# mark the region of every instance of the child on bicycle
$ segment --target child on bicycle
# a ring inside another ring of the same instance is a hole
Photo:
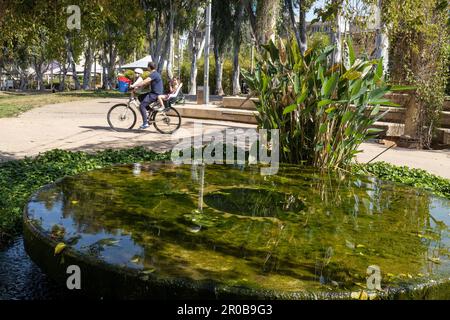
[[[158,96],[158,100],[162,108],[165,108],[164,101],[166,101],[172,98],[176,97],[176,93],[178,88],[180,84],[179,78],[175,77],[170,81],[170,91],[168,94],[160,95]]]
[[[136,68],[134,71],[135,73],[138,77],[136,81],[129,87],[132,89],[133,89],[140,84],[144,81],[142,77],[143,73],[143,69],[139,68]],[[131,96],[134,100],[135,96],[135,91],[133,90],[131,92]]]

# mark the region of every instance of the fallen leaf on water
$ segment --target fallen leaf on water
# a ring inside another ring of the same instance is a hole
[[[77,204],[79,202],[76,200],[71,201],[72,204]]]
[[[141,258],[137,257],[133,259],[130,261],[134,263],[139,263],[140,259]]]
[[[374,300],[378,299],[378,295],[375,293],[369,293],[368,296],[369,300]]]
[[[355,247],[360,248],[365,248],[365,245],[359,244]]]
[[[362,290],[358,292],[353,292],[351,293],[351,297],[352,299],[361,300],[368,300],[369,297],[367,293],[363,290]]]
[[[347,240],[346,241],[346,246],[351,249],[354,249],[355,247],[355,245],[351,242]]]
[[[363,291],[361,291],[359,298],[359,300],[368,300],[368,296],[367,292]]]
[[[434,263],[438,264],[442,263],[440,261],[440,258],[436,257],[430,257],[427,259]]]
[[[141,272],[145,274],[150,274],[155,272],[157,270],[153,268],[148,268],[150,269],[147,269]]]
[[[58,243],[55,248],[54,253],[55,256],[59,254],[66,248],[66,244],[64,243]]]

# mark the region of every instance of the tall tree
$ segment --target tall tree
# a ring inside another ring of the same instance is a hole
[[[292,28],[301,52],[303,55],[307,48],[307,42],[306,19],[306,11],[310,9],[310,8],[314,1],[309,0],[305,1],[306,0],[285,0],[285,5],[289,12],[289,16]],[[296,17],[295,10],[298,10],[298,22],[296,21]]]
[[[245,11],[245,1],[238,1],[235,3],[234,18],[233,20],[235,24],[233,36],[233,64],[232,87],[232,91],[233,95],[237,95],[241,93],[240,78],[240,72],[239,55],[241,46],[242,32],[242,28]]]
[[[235,22],[232,15],[233,0],[212,0],[212,34],[214,45],[215,69],[215,77],[216,83],[215,94],[220,95],[224,95],[222,80],[223,74],[223,65],[226,51],[229,49],[229,44],[233,31],[233,25]]]
[[[276,33],[276,25],[277,19],[279,15],[281,7],[281,0],[244,0],[241,2],[245,2],[245,6],[250,19],[252,29],[255,40],[258,47],[268,42],[268,40],[273,39]]]
[[[191,62],[190,79],[189,94],[194,95],[197,93],[197,75],[198,69],[197,63],[201,56],[205,42],[205,38],[203,35],[199,41],[200,30],[202,29],[202,24],[204,24],[204,8],[199,8],[196,13],[196,18],[189,33],[189,46],[191,54]]]

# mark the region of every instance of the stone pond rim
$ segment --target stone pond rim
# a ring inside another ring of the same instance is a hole
[[[24,212],[24,242],[26,251],[32,259],[45,273],[58,282],[64,284],[69,276],[66,271],[69,265],[78,265],[82,271],[82,294],[91,297],[134,299],[150,298],[157,299],[261,299],[350,299],[355,289],[347,290],[310,290],[288,291],[241,285],[232,285],[213,279],[195,280],[185,276],[174,277],[160,274],[154,271],[145,271],[107,262],[95,256],[85,254],[68,244],[60,255],[55,255],[55,247],[61,240],[52,236],[48,229],[44,229],[32,216],[29,211],[30,206],[26,205]],[[450,276],[447,272],[444,276],[427,278],[412,282],[407,281],[401,285],[388,286],[388,290],[377,294],[378,298],[393,299],[450,299]],[[217,199],[228,199],[219,188],[211,192],[205,192],[205,206],[217,207]],[[30,199],[36,199],[37,195],[49,192],[70,180],[79,176],[63,178],[38,190]],[[132,166],[117,166],[112,168],[98,170],[101,174],[119,171],[118,176],[122,175],[124,170],[131,171]],[[296,210],[302,210],[305,206],[304,202],[293,203],[292,208]],[[228,196],[233,196],[236,191],[242,192],[245,188],[232,188]],[[163,163],[151,163],[149,167],[156,166],[163,167],[168,165]],[[271,199],[272,203],[283,190],[273,194]],[[88,174],[79,175],[90,178],[82,182],[90,181],[93,177]],[[171,171],[174,167],[169,165]],[[263,193],[266,199],[267,194]]]

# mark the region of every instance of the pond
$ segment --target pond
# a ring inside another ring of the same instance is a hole
[[[450,297],[449,281],[450,277],[449,248],[450,202],[420,190],[367,177],[359,177],[342,173],[320,173],[312,169],[296,166],[281,166],[277,175],[262,176],[257,166],[189,165],[176,165],[169,163],[145,163],[137,165],[117,166],[62,179],[41,189],[32,198],[26,208],[24,235],[26,251],[38,265],[59,284],[66,284],[68,265],[78,265],[81,270],[82,293],[94,297],[163,298],[183,297],[196,298],[273,298],[306,299],[313,298],[336,299],[354,297],[354,292],[371,291],[370,298],[423,298]],[[367,271],[380,270],[378,291],[367,285]],[[67,245],[61,254],[55,254],[54,249],[59,242]]]

